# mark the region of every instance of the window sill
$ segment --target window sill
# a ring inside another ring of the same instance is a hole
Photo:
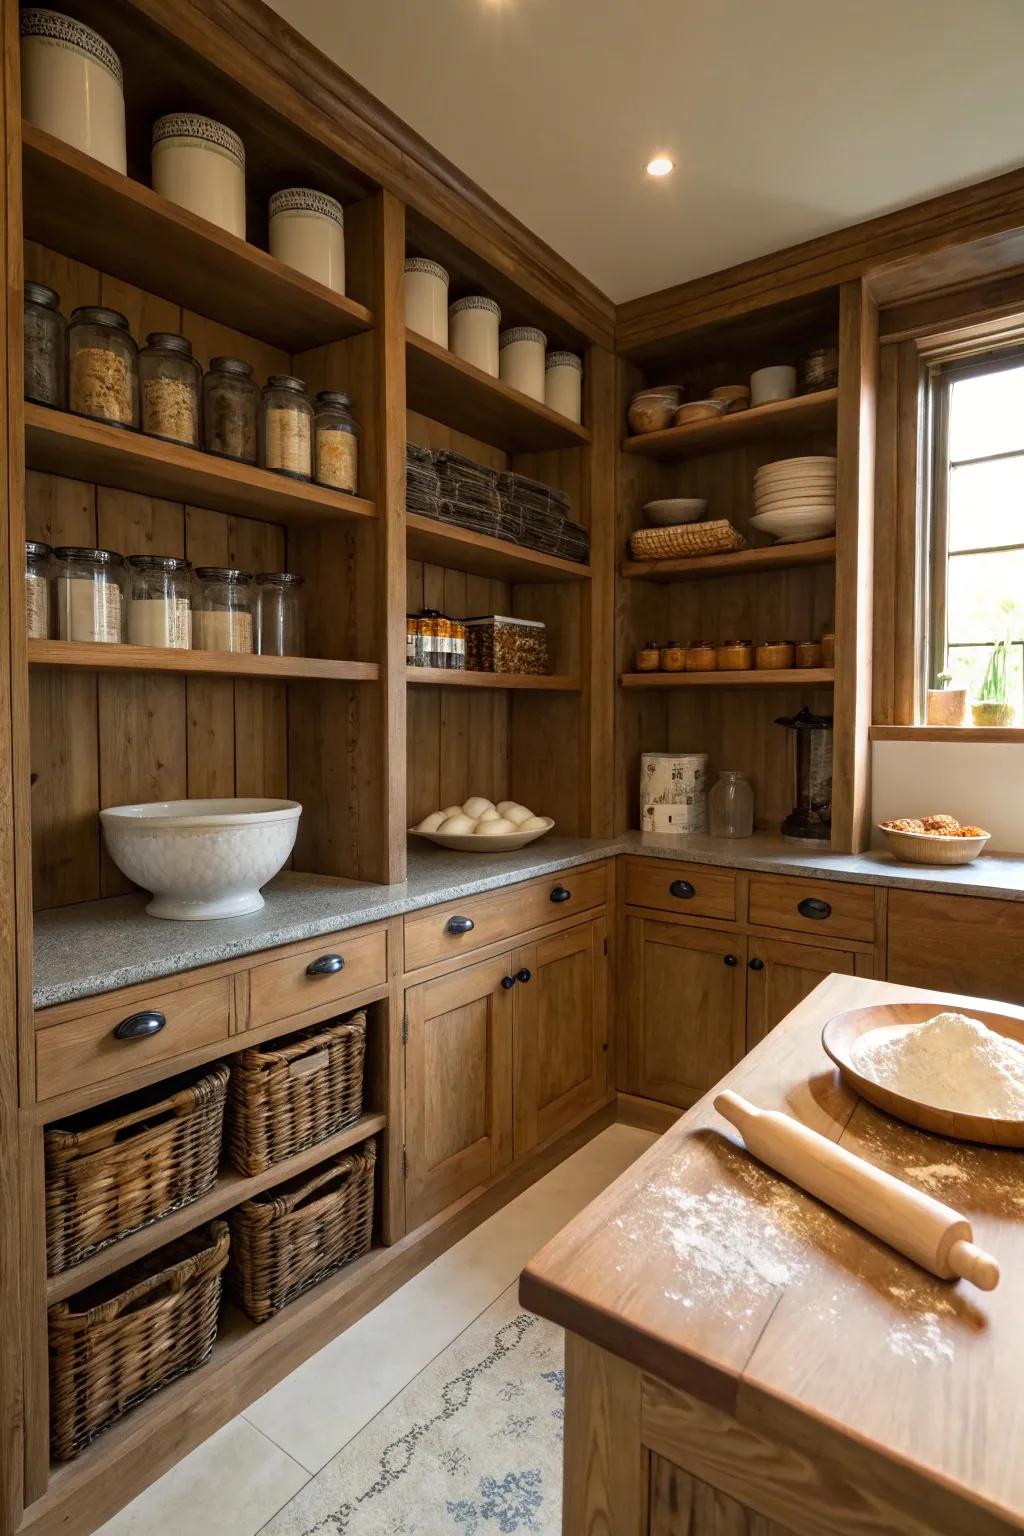
[[[870,740],[875,741],[922,742],[953,742],[963,744],[1024,744],[1024,727],[948,727],[924,725],[873,725],[870,729]]]

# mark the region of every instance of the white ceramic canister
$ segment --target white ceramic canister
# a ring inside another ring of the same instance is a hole
[[[545,352],[547,339],[544,332],[533,327],[521,326],[507,329],[501,333],[499,340],[499,368],[501,381],[543,404],[545,396]]]
[[[582,417],[582,380],[583,366],[581,358],[577,354],[566,351],[554,351],[548,353],[545,361],[544,400],[547,407],[580,424]]]
[[[275,192],[269,200],[269,250],[273,257],[340,294],[345,293],[344,209],[337,199],[313,189],[296,187]]]
[[[768,403],[790,399],[796,395],[797,371],[795,367],[788,365],[778,365],[763,368],[753,373],[750,378],[751,400],[752,407]]]
[[[447,348],[449,343],[449,316],[448,297],[450,278],[448,271],[441,264],[425,258],[414,257],[405,259],[404,272],[406,327],[440,346]]]
[[[494,377],[499,376],[499,331],[501,312],[499,305],[490,298],[480,295],[471,295],[458,300],[449,307],[449,346],[455,355]]]
[[[640,794],[642,831],[664,833],[701,833],[707,830],[707,794],[708,754],[644,753],[642,757]]]
[[[229,127],[205,116],[189,113],[176,113],[162,116],[153,124],[152,151],[152,183],[157,193],[242,239],[246,233],[245,184],[245,153],[242,141]]]
[[[28,121],[121,173],[126,173],[126,140],[122,66],[116,53],[96,31],[71,17],[44,8],[28,8],[20,12],[22,111]]]

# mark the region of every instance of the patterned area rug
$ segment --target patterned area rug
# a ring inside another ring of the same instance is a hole
[[[562,1330],[521,1310],[512,1286],[411,1383],[264,1527],[261,1536],[512,1536],[512,1532],[557,1536],[560,1530],[564,1384],[564,1350]]]

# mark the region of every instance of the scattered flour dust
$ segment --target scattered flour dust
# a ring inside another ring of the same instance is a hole
[[[931,1361],[952,1360],[954,1355],[953,1344],[942,1328],[936,1313],[926,1312],[904,1322],[891,1324],[888,1333],[888,1344],[893,1353],[905,1359],[915,1361]]]
[[[873,1081],[893,1091],[944,1109],[1008,1119],[1024,1118],[1024,1045],[994,1032],[981,1023],[957,1012],[944,1012],[914,1027],[875,1031],[863,1037],[853,1049],[855,1066]]]

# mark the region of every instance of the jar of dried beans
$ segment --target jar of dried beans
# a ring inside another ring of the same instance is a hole
[[[122,586],[124,563],[121,555],[107,549],[65,546],[54,551],[58,563],[57,592],[58,634],[60,639],[81,642],[118,643],[123,639],[123,613]]]
[[[252,376],[253,370],[250,364],[241,359],[228,357],[213,358],[203,381],[203,444],[207,452],[249,464],[256,464],[258,456],[258,424],[260,391]]]
[[[95,306],[80,306],[72,312],[68,332],[68,385],[69,407],[72,412],[123,427],[138,427],[138,361],[136,344],[131,336],[126,317],[117,311]]]
[[[264,388],[261,403],[261,462],[265,468],[309,481],[312,470],[313,409],[303,381],[292,376],[272,375]]]
[[[340,391],[320,391],[316,397],[315,426],[315,476],[318,483],[355,494],[358,482],[358,425],[351,412],[352,401],[349,395]]]
[[[24,396],[28,400],[59,409],[66,409],[66,322],[60,310],[60,298],[56,291],[41,283],[26,281],[24,287]]]
[[[139,353],[139,369],[142,431],[146,434],[191,447],[199,447],[199,408],[202,371],[187,338],[176,334],[159,332],[148,335],[146,347]]]

